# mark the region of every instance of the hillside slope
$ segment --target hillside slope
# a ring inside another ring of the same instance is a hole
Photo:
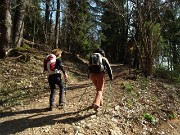
[[[22,62],[16,57],[9,57],[0,61],[1,66],[0,71],[0,111],[0,135],[7,135],[11,134],[22,135],[32,135],[36,134],[41,135],[95,135],[142,135],[180,135],[180,90],[178,86],[175,86],[162,82],[158,79],[153,78],[147,79],[140,76],[135,80],[127,79],[128,70],[124,65],[116,64],[112,65],[114,77],[111,87],[111,84],[107,77],[104,92],[104,97],[105,103],[98,113],[96,113],[92,110],[88,110],[88,107],[92,104],[95,94],[94,86],[88,78],[86,73],[87,65],[85,61],[76,56],[66,53],[63,54],[63,60],[65,68],[69,76],[66,95],[67,106],[63,108],[58,108],[52,111],[48,111],[49,91],[46,74],[42,70],[44,54],[40,54],[36,51],[31,52],[22,52],[31,56],[28,62]]]

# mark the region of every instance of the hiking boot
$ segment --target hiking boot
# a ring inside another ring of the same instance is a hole
[[[52,111],[54,109],[51,107],[50,106],[48,111]]]
[[[98,112],[98,110],[99,106],[98,106],[94,104],[93,103],[92,107],[94,110],[94,111]]]
[[[54,104],[52,105],[50,105],[49,111],[51,111],[55,108],[58,107]]]
[[[64,102],[60,102],[62,103],[59,103],[60,108],[61,107],[65,106],[66,103]]]

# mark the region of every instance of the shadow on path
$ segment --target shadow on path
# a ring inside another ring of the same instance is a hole
[[[35,113],[35,114],[30,116],[18,119],[10,120],[11,121],[6,121],[0,124],[0,134],[3,135],[14,134],[22,131],[28,128],[40,127],[48,125],[53,125],[57,123],[67,124],[71,124],[75,122],[77,122],[86,118],[90,116],[95,114],[96,113],[92,113],[82,116],[74,116],[80,112],[85,111],[89,109],[89,107],[88,107],[81,110],[74,112],[70,112],[62,114],[56,114],[56,115],[52,113],[53,114],[41,114],[41,112],[44,112],[48,110],[46,109],[35,109],[22,111],[13,113],[13,112],[6,115],[4,114],[5,117],[17,114]],[[59,117],[59,120],[55,120],[58,119]],[[63,118],[64,117],[66,118]]]
[[[84,84],[78,85],[80,84],[74,85],[68,85],[67,90],[74,90],[78,89],[87,88],[91,86],[91,82],[90,84]]]
[[[19,114],[29,114],[38,113],[47,112],[48,110],[48,108],[40,108],[42,109],[37,109],[25,110],[14,112],[1,112],[0,114],[0,118],[7,117]]]

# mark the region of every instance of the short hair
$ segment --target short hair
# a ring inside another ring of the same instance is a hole
[[[104,57],[105,57],[105,53],[103,49],[101,48],[99,48],[95,50],[94,53],[99,53]]]
[[[54,49],[50,52],[55,55],[56,55],[57,58],[62,52],[59,48],[56,49]]]

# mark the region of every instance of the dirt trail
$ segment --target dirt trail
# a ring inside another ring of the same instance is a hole
[[[73,134],[74,130],[72,124],[77,122],[90,116],[94,114],[92,111],[87,113],[87,115],[83,116],[79,116],[81,112],[86,112],[86,107],[88,107],[91,103],[91,101],[89,101],[89,102],[82,98],[83,99],[79,102],[80,98],[83,93],[84,89],[89,82],[84,81],[78,84],[68,84],[68,89],[66,93],[67,102],[67,106],[63,108],[59,108],[55,109],[52,111],[48,111],[49,99],[49,93],[47,92],[44,96],[44,97],[35,101],[34,101],[27,105],[23,106],[19,106],[15,107],[13,112],[5,112],[1,114],[0,134],[2,135],[17,134],[25,134],[23,135],[32,134],[39,134],[37,135],[44,134]],[[56,97],[56,101],[58,99],[57,95]],[[86,95],[84,98],[88,99],[87,98]],[[87,100],[93,100],[89,98],[90,99]]]
[[[91,83],[87,78],[87,76],[81,76],[81,81],[73,81],[69,82],[66,95],[67,102],[67,106],[63,108],[57,108],[52,111],[48,111],[49,99],[49,94],[48,90],[38,99],[33,100],[29,103],[25,105],[21,105],[11,108],[11,111],[5,111],[0,114],[0,135],[8,135],[12,134],[19,135],[102,135],[138,135],[142,134],[147,135],[180,135],[180,122],[178,118],[176,121],[168,121],[163,124],[159,124],[160,122],[154,123],[156,124],[151,124],[142,119],[142,116],[137,116],[142,113],[145,105],[143,105],[139,102],[143,99],[138,98],[137,100],[133,98],[129,99],[130,94],[121,87],[123,81],[122,77],[127,74],[123,70],[122,65],[113,65],[113,68],[115,79],[113,82],[113,86],[111,90],[110,96],[108,99],[109,85],[109,81],[107,78],[105,89],[104,91],[105,103],[98,113],[96,113],[92,110],[86,109],[91,105],[95,95],[94,87]],[[58,98],[58,93],[56,93],[56,103]],[[145,93],[141,90],[141,94]],[[131,104],[133,104],[133,109],[131,105]]]

